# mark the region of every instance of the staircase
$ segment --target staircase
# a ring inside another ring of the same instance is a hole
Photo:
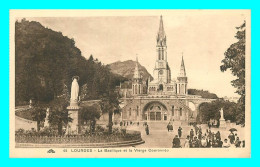
[[[167,126],[169,122],[167,121],[150,121],[146,123],[149,125],[149,129],[156,130],[166,130],[167,128]]]

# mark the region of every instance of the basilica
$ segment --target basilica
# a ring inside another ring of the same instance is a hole
[[[140,73],[138,60],[136,58],[136,64],[133,78],[129,86],[129,82],[120,84],[120,92],[122,104],[122,111],[121,120],[126,121],[174,121],[178,121],[182,123],[195,122],[198,114],[199,114],[199,105],[204,102],[208,102],[212,100],[202,98],[196,95],[189,95],[187,90],[188,86],[188,79],[185,68],[183,56],[180,65],[180,70],[178,75],[176,79],[172,79],[171,72],[167,59],[168,55],[167,50],[167,45],[166,34],[164,30],[163,20],[161,15],[156,41],[156,59],[155,66],[153,72],[153,80],[144,81]]]

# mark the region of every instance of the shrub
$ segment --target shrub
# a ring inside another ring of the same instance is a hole
[[[23,135],[25,132],[25,130],[20,128],[20,130],[19,128],[16,132],[15,130],[15,134],[19,135]]]
[[[39,131],[39,134],[43,136],[54,136],[58,135],[58,131],[53,129],[54,128],[47,127],[45,127]]]
[[[96,130],[96,132],[104,132],[105,130],[105,128],[99,125],[97,125]]]
[[[114,128],[112,131],[113,134],[119,134],[120,132],[119,128]]]
[[[121,132],[124,136],[126,133],[126,129],[121,129]]]

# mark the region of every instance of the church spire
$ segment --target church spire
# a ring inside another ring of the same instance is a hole
[[[135,79],[139,79],[140,77],[139,69],[138,62],[138,57],[136,57],[136,64],[134,73],[134,77]]]
[[[164,28],[163,24],[162,15],[160,17],[160,21],[159,30],[158,34],[162,36],[160,37],[164,37],[165,35]]]
[[[159,30],[157,36],[157,45],[160,46],[166,46],[166,35],[164,29],[162,16],[161,14],[160,19]]]
[[[182,52],[182,60],[180,70],[179,76],[182,77],[186,77],[186,72],[184,63],[183,54]]]

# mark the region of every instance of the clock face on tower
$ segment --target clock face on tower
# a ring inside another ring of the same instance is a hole
[[[161,76],[163,74],[163,70],[160,70],[159,73]]]

